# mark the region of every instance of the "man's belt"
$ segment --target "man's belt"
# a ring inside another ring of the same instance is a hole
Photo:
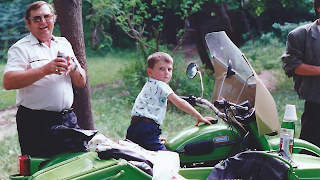
[[[42,110],[36,110],[30,109],[24,106],[20,105],[19,108],[22,108],[28,111],[33,112],[47,114],[58,114],[65,115],[70,113],[73,112],[73,108],[71,108],[65,109],[59,112],[52,111]]]
[[[158,126],[160,125],[158,124],[152,119],[146,117],[132,116],[131,119],[131,123],[144,122],[150,123],[155,125]]]

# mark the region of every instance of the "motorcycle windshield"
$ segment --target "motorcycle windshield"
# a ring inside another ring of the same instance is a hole
[[[215,73],[215,84],[212,101],[214,101],[221,97],[222,97],[234,103],[239,103],[247,99],[251,104],[255,106],[256,116],[259,133],[259,135],[274,133],[278,133],[279,129],[279,121],[275,103],[273,98],[247,60],[245,56],[240,50],[228,37],[224,31],[208,33],[205,38],[211,55]],[[227,73],[229,59],[232,63],[232,67],[236,73],[229,78],[225,78]]]

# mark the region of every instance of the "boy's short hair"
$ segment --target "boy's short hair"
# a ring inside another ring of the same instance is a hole
[[[148,57],[147,62],[148,68],[151,68],[152,69],[156,63],[157,62],[161,60],[164,60],[166,62],[173,62],[173,61],[172,57],[168,54],[164,52],[156,52],[152,54]]]

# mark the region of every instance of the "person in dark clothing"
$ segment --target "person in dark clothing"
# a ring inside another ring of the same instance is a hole
[[[293,77],[294,83],[294,87],[300,99],[305,100],[304,112],[301,118],[301,131],[300,138],[308,141],[320,147],[320,140],[318,132],[320,132],[320,58],[320,23],[319,19],[320,5],[320,0],[314,0],[314,9],[318,19],[311,23],[298,27],[290,32],[287,37],[286,47],[286,51],[281,58],[283,62],[282,66],[285,72],[288,77]]]

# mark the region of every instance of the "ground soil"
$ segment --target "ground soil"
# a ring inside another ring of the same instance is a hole
[[[0,111],[0,140],[1,140],[6,136],[10,136],[15,135],[17,131],[16,130],[15,116],[17,111],[17,107],[12,107],[8,108],[5,109],[1,110]]]

